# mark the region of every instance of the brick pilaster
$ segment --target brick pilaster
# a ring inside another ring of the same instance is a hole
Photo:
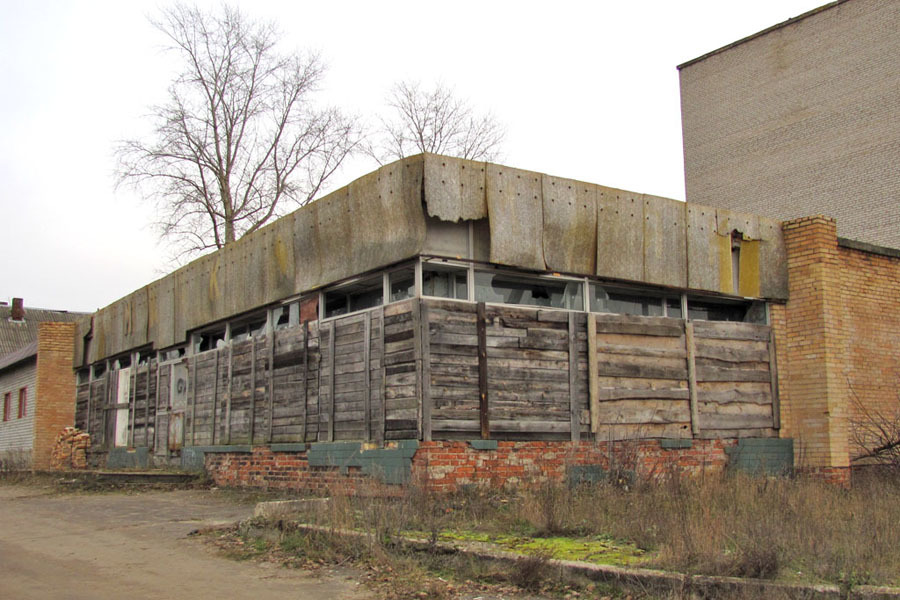
[[[35,396],[33,400],[34,426],[33,469],[50,469],[50,454],[58,434],[63,427],[74,425],[75,407],[75,376],[73,370],[75,323],[53,322],[47,322],[39,324],[36,384]]]
[[[782,412],[782,435],[796,439],[795,451],[796,466],[801,468],[849,468],[848,427],[848,400],[844,352],[846,335],[843,325],[840,279],[840,259],[834,218],[814,215],[783,223],[789,282],[789,300],[781,313],[779,309],[773,322],[777,332],[778,342]]]

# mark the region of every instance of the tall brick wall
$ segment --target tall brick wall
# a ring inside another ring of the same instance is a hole
[[[38,336],[38,351],[35,400],[34,405],[34,436],[33,469],[48,469],[50,465],[50,454],[59,433],[65,426],[74,426],[75,402],[75,378],[73,367],[75,323],[48,322],[40,324]]]
[[[845,363],[842,375],[847,385],[851,429],[854,422],[885,421],[896,418],[900,409],[900,258],[842,247],[838,249],[841,288],[841,307],[845,331],[844,348]],[[859,454],[860,450],[851,443],[851,456]]]
[[[855,423],[872,419],[887,422],[896,418],[900,409],[900,257],[839,246],[834,219],[817,215],[786,222],[784,228],[788,265],[790,299],[786,305],[771,305],[770,315],[777,342],[781,415],[781,437],[794,437],[798,466],[834,475],[834,470],[847,469],[852,458],[864,452],[854,441]]]
[[[849,0],[680,67],[681,97],[687,201],[790,220],[815,213],[836,216],[840,236],[900,249],[900,169],[896,168],[900,147],[900,30],[900,3],[896,0]]]

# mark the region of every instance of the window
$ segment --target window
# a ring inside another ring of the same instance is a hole
[[[422,295],[463,300],[468,300],[467,269],[463,268],[442,265],[424,264],[422,275],[423,280],[422,289]]]
[[[592,312],[599,312],[645,316],[666,316],[674,318],[682,318],[681,297],[665,297],[649,291],[624,289],[595,284],[590,285],[590,308]]]
[[[384,296],[382,275],[379,275],[349,284],[325,293],[325,318],[337,316],[378,306],[383,304]]]
[[[390,302],[394,302],[413,297],[415,292],[415,272],[413,267],[408,267],[394,271],[389,274],[390,288]]]
[[[265,331],[267,320],[266,315],[258,315],[246,320],[232,323],[231,327],[230,336],[231,341],[236,342],[242,341],[254,337],[260,337]]]
[[[203,352],[214,349],[225,345],[225,331],[223,327],[222,329],[208,331],[195,334],[194,343],[194,352]]]
[[[27,388],[20,388],[18,398],[18,418],[24,418],[27,414]]]
[[[743,322],[763,324],[767,322],[765,302],[755,302],[688,298],[688,315],[691,320],[699,320]]]
[[[11,394],[12,393],[8,392],[4,394],[3,411],[3,421],[9,421],[11,417],[12,409],[12,405]]]
[[[583,310],[582,282],[562,279],[515,276],[503,273],[475,272],[475,289],[476,301],[509,304],[516,304],[576,310]]]

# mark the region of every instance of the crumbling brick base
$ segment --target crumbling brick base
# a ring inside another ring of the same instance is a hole
[[[696,474],[703,472],[720,472],[727,466],[728,458],[725,450],[735,445],[738,440],[701,440],[685,441],[635,440],[616,442],[500,441],[486,443],[459,441],[421,442],[409,464],[409,482],[429,490],[452,492],[469,485],[498,488],[554,481],[562,482],[574,472],[591,474],[628,473],[641,477],[652,477],[671,473]],[[212,480],[219,486],[293,489],[322,494],[399,494],[402,486],[384,484],[353,466],[310,466],[307,452],[273,452],[267,447],[253,447],[252,452],[218,452],[205,454],[205,468]]]

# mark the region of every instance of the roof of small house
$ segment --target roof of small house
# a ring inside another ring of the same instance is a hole
[[[28,307],[25,307],[25,315],[23,320],[12,320],[12,307],[8,305],[0,305],[0,357],[4,358],[8,354],[16,351],[28,345],[37,340],[39,324],[43,322],[69,322],[76,321],[85,315],[86,313]]]

